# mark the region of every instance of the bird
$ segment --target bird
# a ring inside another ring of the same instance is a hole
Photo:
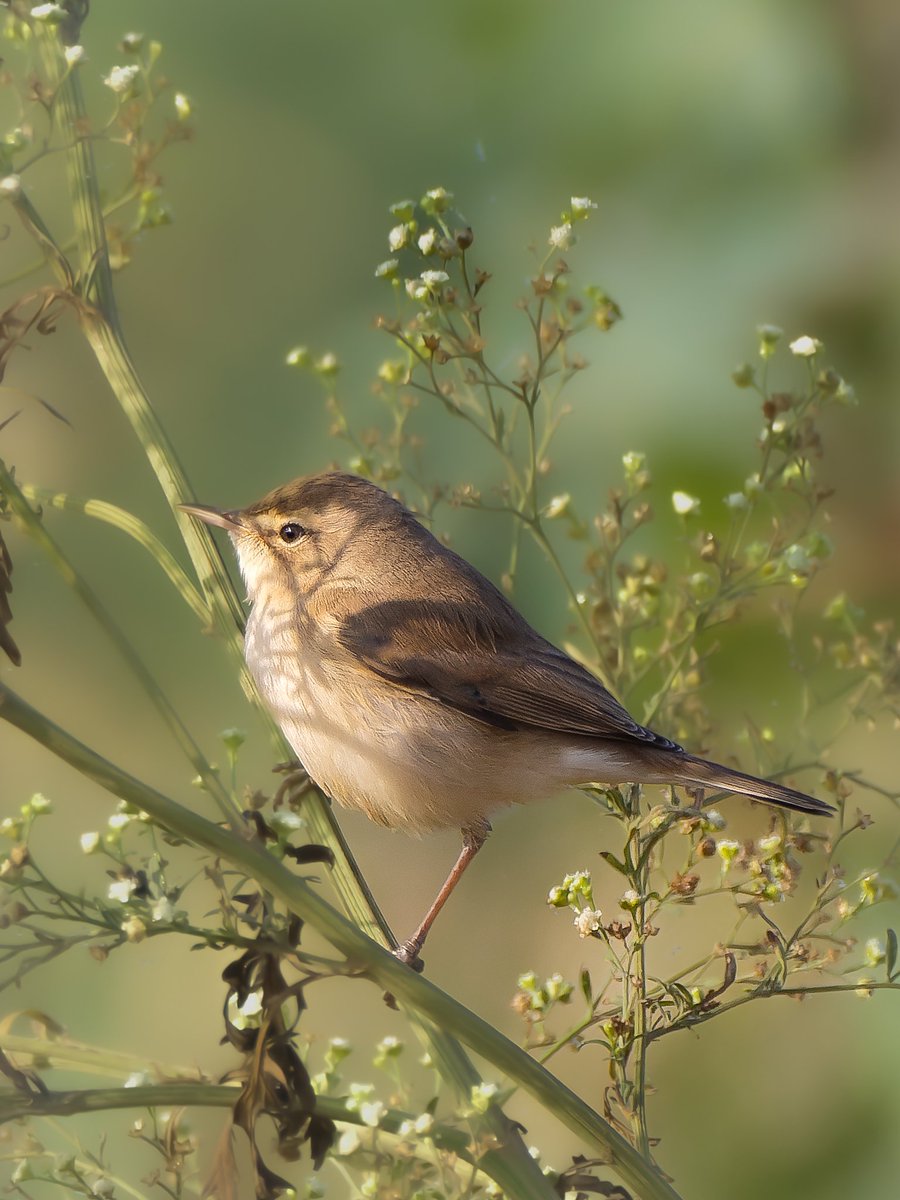
[[[228,510],[190,503],[178,506],[187,514],[228,531],[250,602],[244,648],[246,663],[263,698],[310,778],[333,802],[363,812],[378,824],[416,834],[453,826],[461,831],[463,845],[451,872],[415,932],[393,951],[401,960],[420,970],[420,953],[433,922],[491,830],[489,815],[497,809],[547,798],[570,786],[660,783],[720,789],[798,812],[828,816],[832,806],[789,786],[749,775],[690,753],[669,738],[640,724],[587,668],[539,634],[493,583],[433,535],[404,504],[368,479],[338,471],[297,478],[242,509]]]

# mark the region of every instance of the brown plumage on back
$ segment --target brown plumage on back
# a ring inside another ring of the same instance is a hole
[[[244,649],[249,667],[287,737],[313,779],[336,801],[361,809],[380,823],[415,831],[454,824],[463,830],[464,848],[450,878],[415,935],[398,951],[408,961],[415,960],[436,913],[489,831],[488,814],[496,807],[543,798],[570,784],[677,783],[720,788],[807,813],[828,814],[831,807],[806,794],[690,755],[669,739],[638,724],[592,674],[538,634],[499,591],[471,565],[437,541],[410,512],[375,485],[354,476],[331,473],[289,483],[243,511],[227,513],[186,505],[197,517],[229,529],[252,604]]]

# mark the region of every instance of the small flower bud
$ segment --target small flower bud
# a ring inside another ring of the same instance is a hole
[[[64,47],[64,55],[67,65],[71,68],[85,61],[86,55],[83,45],[73,45]]]
[[[596,210],[598,206],[587,197],[573,197],[569,200],[573,219],[586,219],[592,210]]]
[[[81,849],[84,854],[93,854],[100,848],[100,832],[92,831],[80,835],[80,845]]]
[[[144,45],[145,37],[144,33],[134,32],[129,32],[124,35],[119,43],[119,47],[123,52],[131,54],[136,54],[140,52]]]
[[[736,367],[731,376],[732,380],[738,388],[747,388],[753,385],[755,381],[755,372],[750,363],[744,363]]]
[[[183,93],[179,92],[174,95],[174,105],[177,119],[181,122],[187,121],[190,117],[192,113],[192,105],[190,99]]]
[[[143,941],[147,933],[147,928],[144,921],[134,914],[122,922],[121,928],[129,942],[136,943]]]
[[[313,368],[316,373],[325,377],[330,377],[336,375],[340,368],[339,362],[336,355],[332,352],[328,352],[323,355],[313,364]]]
[[[757,333],[759,337],[759,353],[762,358],[767,359],[771,357],[774,352],[777,345],[783,335],[783,330],[776,326],[763,324],[757,327]]]
[[[302,368],[308,367],[311,362],[311,356],[307,347],[303,346],[297,346],[289,351],[286,357],[285,361],[288,366]]]

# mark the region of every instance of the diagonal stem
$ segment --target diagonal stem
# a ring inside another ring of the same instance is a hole
[[[258,844],[239,837],[178,804],[117,767],[69,735],[0,682],[0,717],[29,735],[88,778],[149,813],[156,821],[190,842],[224,858],[251,877],[321,935],[365,976],[396,997],[408,1009],[467,1045],[526,1091],[608,1163],[646,1200],[678,1200],[678,1194],[656,1168],[582,1100],[498,1030],[399,961],[376,942],[368,938],[308,885]],[[508,1122],[506,1138],[484,1154],[479,1164],[516,1200],[553,1196],[552,1189],[540,1172],[533,1174],[519,1156],[520,1141],[513,1140]],[[490,1107],[486,1116],[493,1112],[506,1122],[501,1110]]]

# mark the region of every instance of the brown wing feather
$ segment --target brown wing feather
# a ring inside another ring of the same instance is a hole
[[[576,735],[633,740],[679,750],[672,742],[639,725],[593,675],[558,648],[541,638],[490,584],[494,604],[479,603],[482,597],[469,595],[462,600],[393,600],[371,605],[343,618],[337,640],[361,663],[376,674],[500,728],[533,727]]]

